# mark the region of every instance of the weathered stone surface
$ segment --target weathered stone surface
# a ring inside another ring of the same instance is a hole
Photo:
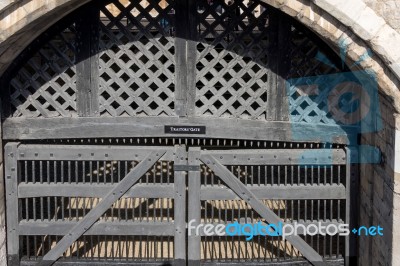
[[[358,0],[354,0],[350,1],[346,0],[330,0],[328,1],[324,0],[314,0],[314,3],[323,9],[337,19],[346,25],[352,27],[354,23],[356,23],[366,6],[362,1]]]
[[[0,226],[0,265],[6,265],[6,233],[5,226]]]
[[[2,175],[3,171],[3,165],[0,161],[0,181],[1,179],[0,186],[0,265],[5,265],[6,263],[6,232],[5,227],[6,229],[5,216],[5,197],[4,184]]]
[[[389,25],[395,29],[400,32],[400,1],[398,0],[364,0],[365,3],[385,20]]]
[[[17,1],[15,0],[1,0],[0,3],[0,11],[6,8],[15,2]]]
[[[400,80],[400,62],[394,62],[396,63],[390,64],[390,66],[393,71],[393,72],[398,79]],[[397,59],[397,61],[399,61],[400,59]]]
[[[369,8],[365,8],[360,14],[360,16],[356,19],[355,20],[359,23],[353,23],[352,27],[355,33],[363,39],[366,40],[370,40],[379,33],[380,29],[385,25],[385,21],[382,17],[377,16],[373,10]]]
[[[386,24],[381,28],[379,32],[371,41],[371,46],[384,60],[389,66],[392,64],[399,63],[400,57],[400,51],[399,47],[400,39],[400,34],[388,25]]]

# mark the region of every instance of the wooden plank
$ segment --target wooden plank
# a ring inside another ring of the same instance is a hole
[[[277,121],[279,116],[278,117],[277,111],[279,107],[279,104],[282,104],[281,100],[278,95],[279,93],[277,89],[277,83],[279,52],[278,40],[279,28],[279,17],[277,13],[274,9],[271,9],[269,16],[269,20],[268,27],[269,33],[268,62],[268,69],[269,67],[268,76],[267,96],[266,119],[269,121]]]
[[[346,197],[349,199],[346,202],[345,219],[347,223],[350,223],[350,206],[349,202],[351,189],[351,153],[352,153],[351,149],[347,148],[346,149],[347,154],[346,159],[347,157],[346,166],[346,188],[347,186],[346,193]],[[346,265],[349,265],[350,244],[350,237],[348,234],[345,239],[345,259]],[[349,228],[354,228],[352,227],[351,227]]]
[[[242,183],[227,169],[216,159],[210,155],[205,155],[201,156],[201,160],[221,178],[241,199],[247,202],[261,217],[265,219],[267,223],[272,224],[270,223],[277,224],[282,221],[273,211],[268,208],[259,200],[256,197],[252,192],[248,190],[244,184]],[[314,265],[320,265],[323,261],[322,257],[310,246],[300,237],[296,235],[292,235],[285,238],[306,258]]]
[[[247,189],[257,197],[255,198],[262,200],[267,199],[271,199],[279,200],[284,199],[288,200],[319,199],[346,199],[346,190],[343,184],[337,185],[338,184],[327,185],[287,185],[259,186],[246,186]],[[227,187],[207,186],[201,186],[201,200],[235,200],[240,199],[236,194],[236,193]]]
[[[186,173],[183,171],[176,171],[175,169],[174,174],[174,224],[175,228],[174,245],[174,259],[180,263],[186,265]],[[187,155],[185,145],[175,145],[175,155],[174,165],[187,165]]]
[[[175,231],[173,224],[168,222],[123,222],[125,221],[111,222],[100,221],[95,224],[82,234],[85,235],[121,235],[119,236],[128,235],[139,235],[148,236],[152,235],[161,236],[173,236]],[[73,221],[48,221],[21,221],[18,227],[21,235],[57,235],[64,236],[78,223]]]
[[[297,228],[297,233],[300,235],[305,233],[303,227],[302,229],[301,225],[304,225],[306,227],[310,225],[314,225],[318,226],[320,224],[321,226],[325,226],[325,227],[332,224],[333,225],[338,226],[342,224],[344,224],[343,221],[332,220],[320,221],[314,221],[306,220],[308,221],[300,220],[295,222],[297,223],[287,222],[284,224],[289,224],[294,226],[296,225],[300,226]],[[199,235],[201,236],[205,236],[204,230],[204,226],[199,228]],[[252,224],[252,223],[256,224],[257,222],[254,223],[250,218],[249,221],[243,220],[245,221],[240,221],[239,224],[243,224],[245,223]],[[261,235],[257,230],[253,235],[256,236]],[[213,230],[210,235],[209,233],[207,236],[211,236],[216,234]],[[229,223],[221,223],[226,226],[230,224],[232,224],[232,222],[227,222]],[[213,224],[215,229],[218,224],[222,224],[220,223],[216,224]],[[274,233],[271,227],[269,233]],[[265,223],[261,222],[262,224],[266,225]],[[227,235],[226,235],[228,237],[232,237]]]
[[[77,62],[76,66],[77,74],[76,72],[77,78],[76,82],[77,86],[77,92],[76,96],[77,106],[77,111],[79,116],[84,117],[99,116],[99,60],[98,56],[99,38],[99,31],[98,27],[99,19],[99,12],[97,11],[97,7],[88,6],[81,10],[81,14],[76,25],[77,35],[77,50],[76,58]]]
[[[119,117],[115,118],[105,117],[99,118],[52,118],[42,119],[8,118],[3,124],[3,138],[8,140],[11,139],[53,139],[72,138],[135,137],[173,137],[173,134],[164,134],[164,125],[203,125],[207,127],[206,134],[202,135],[190,135],[180,134],[179,137],[202,137],[236,139],[260,140],[283,141],[293,141],[293,133],[296,129],[296,134],[310,136],[315,136],[315,138],[309,138],[304,142],[321,142],[322,137],[320,132],[324,132],[323,140],[329,139],[331,143],[347,144],[351,141],[356,141],[356,134],[351,135],[352,129],[329,125],[312,125],[304,123],[275,122],[271,121],[258,121],[238,119],[210,118],[204,118],[150,117]]]
[[[195,116],[195,105],[197,89],[196,88],[196,76],[197,68],[196,70],[197,50],[197,42],[193,41],[192,36],[187,42],[186,48],[187,50],[186,73],[187,71],[187,86],[185,91],[186,93],[186,104],[187,116],[191,117]],[[194,17],[192,13],[190,13],[189,17]],[[191,3],[192,1],[188,1]]]
[[[360,176],[359,173],[359,164],[352,164],[352,161],[356,162],[359,160],[354,160],[354,156],[358,157],[358,147],[351,146],[346,148],[346,211],[346,215],[345,219],[350,228],[356,228],[359,224],[359,197],[359,180]],[[357,259],[357,235],[351,234],[346,236],[345,245],[345,260],[348,266]]]
[[[6,73],[8,72],[12,72],[9,70],[3,74],[0,78],[0,88],[2,88],[3,92],[1,102],[1,108],[0,110],[2,111],[1,116],[3,118],[10,117],[12,116],[11,109],[11,104],[12,100],[10,90],[10,80],[9,80],[13,73]]]
[[[20,218],[20,212],[21,212],[18,200],[18,193],[17,189],[18,183],[18,169],[17,158],[16,158],[18,143],[8,143],[5,147],[5,188],[6,200],[7,238],[7,251],[8,265],[13,266],[19,265],[20,255],[20,243],[19,236],[18,225]]]
[[[75,225],[43,258],[37,265],[51,265],[62,255],[64,251],[93,225],[101,216],[105,212],[137,182],[149,169],[153,165],[154,165],[165,152],[161,150],[159,151],[154,151],[149,153],[148,157],[143,160],[126,175],[101,201],[97,204],[95,208],[89,211],[86,216]]]
[[[74,183],[70,184],[66,183],[52,183],[48,184],[44,183],[43,184],[37,183],[21,183],[18,187],[18,198],[47,197],[90,197],[101,198],[116,185],[109,184],[84,184],[80,183],[78,184]],[[136,184],[125,193],[122,198],[130,198],[134,197],[139,198],[174,198],[174,189],[172,184],[154,185]]]
[[[279,14],[277,18],[278,24],[277,40],[278,48],[276,51],[278,57],[276,71],[277,71],[276,84],[277,98],[275,103],[276,107],[276,120],[281,121],[289,121],[289,101],[286,86],[286,82],[291,65],[290,53],[288,52],[291,48],[291,24],[289,20],[285,17]],[[272,13],[277,13],[277,10],[273,10]]]
[[[186,93],[188,86],[188,80],[187,65],[187,38],[189,29],[187,24],[188,22],[187,1],[183,0],[175,0],[176,22],[176,27],[175,50],[175,75],[176,79],[175,84],[175,110],[176,114],[180,117],[185,117],[187,114],[187,93]]]
[[[18,160],[77,160],[79,161],[88,160],[94,161],[97,160],[141,160],[147,156],[150,151],[158,151],[160,147],[150,147],[114,146],[84,145],[48,145],[34,144],[32,145],[20,145],[18,152]],[[164,155],[159,160],[173,161],[173,147],[166,147]]]
[[[346,164],[346,155],[344,149],[272,149],[270,150],[212,150],[214,151],[208,150],[202,151],[202,155],[211,155],[216,157],[222,165],[228,165],[312,165],[342,165]]]
[[[55,266],[110,266],[110,264],[113,266],[132,266],[132,261],[116,260],[111,262],[106,260],[86,260],[69,258],[68,260],[61,260],[54,263]],[[170,265],[174,265],[175,262],[171,260],[166,259],[161,261],[142,261],[135,265],[146,266],[151,266]],[[21,266],[36,266],[37,264],[36,260],[21,260]],[[304,261],[303,265],[299,264],[290,266],[304,266]],[[339,265],[331,265],[334,266],[341,266]],[[276,265],[270,265],[273,266],[278,266]],[[257,266],[256,264],[252,266]]]
[[[196,227],[201,221],[201,207],[200,188],[201,184],[200,177],[200,171],[189,171],[188,176],[188,221],[189,225]],[[188,230],[188,257],[189,265],[197,265],[200,263],[201,243],[201,237],[193,232]],[[200,165],[200,148],[196,147],[189,148],[188,161],[189,165]],[[190,230],[190,228],[187,229]]]
[[[179,37],[175,39],[175,53],[176,69],[175,73],[176,77],[175,88],[175,110],[176,114],[180,117],[185,117],[187,113],[186,112],[186,104],[187,100],[186,96],[187,82],[186,59],[186,40]],[[181,21],[177,21],[178,25],[184,23]]]
[[[189,116],[195,116],[195,111],[196,91],[197,93],[196,84],[196,80],[197,70],[196,66],[197,58],[197,42],[198,40],[197,35],[198,33],[196,15],[197,13],[198,3],[194,0],[187,1],[187,30],[188,30],[186,39],[187,43],[186,45],[187,57],[186,61],[187,81],[186,96],[187,100],[186,104],[187,114]]]
[[[103,261],[92,261],[94,260],[85,261],[73,259],[68,259],[70,260],[58,261],[53,265],[58,266],[109,266],[111,262]],[[171,265],[175,265],[177,261],[162,260],[162,262],[158,261],[157,262],[149,261],[141,261],[139,265],[142,266],[150,266]],[[344,265],[344,259],[340,258],[325,259],[323,266],[340,266]],[[301,258],[295,261],[291,261],[288,265],[293,266],[302,266],[307,265],[307,261]],[[119,260],[118,262],[116,261],[112,262],[112,266],[132,266],[132,261],[123,261]],[[36,264],[36,261],[26,260],[21,261],[21,266],[32,266]],[[252,262],[254,263],[247,262],[246,265],[251,266],[264,266],[267,264],[260,262]],[[201,263],[202,266],[216,266],[216,263],[212,261],[206,261]],[[229,262],[229,266],[243,266],[243,262],[233,261]],[[269,262],[267,266],[283,266],[282,262]],[[196,266],[191,264],[190,264],[190,266]],[[217,265],[224,264],[222,263]]]

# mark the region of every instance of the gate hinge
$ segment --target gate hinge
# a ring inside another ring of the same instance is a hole
[[[198,165],[174,165],[174,171],[200,171],[200,166]]]

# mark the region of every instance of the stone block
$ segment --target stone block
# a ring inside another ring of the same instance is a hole
[[[351,27],[358,19],[361,15],[362,11],[367,7],[362,1],[358,0],[354,0],[350,1],[346,0],[313,0],[314,3],[336,18],[338,20],[343,23],[347,26]]]
[[[14,0],[3,0],[1,1],[0,2],[0,13],[2,9],[3,10],[4,10],[13,3],[16,1]]]
[[[0,265],[7,265],[7,261],[6,244],[6,231],[5,226],[0,226]]]
[[[392,188],[390,184],[388,184],[385,182],[383,187],[384,191],[384,195],[383,200],[387,206],[393,206],[393,201],[394,193]]]
[[[395,62],[389,65],[389,66],[394,74],[399,80],[400,78],[400,62],[396,61],[398,62]]]
[[[383,195],[384,191],[383,186],[384,188],[384,178],[383,176],[379,176],[375,171],[374,179],[372,183],[373,183],[373,189],[375,193],[378,197],[381,202],[383,199]],[[374,201],[377,200],[374,196]]]
[[[386,23],[384,19],[379,16],[370,8],[365,8],[361,13],[356,22],[351,26],[356,34],[365,40],[371,40],[380,30]]]
[[[380,30],[375,37],[371,39],[371,47],[380,55],[384,62],[390,65],[394,63],[400,62],[400,49],[397,48],[400,42],[400,34],[388,25],[384,25]]]
[[[394,192],[400,194],[400,173],[394,173],[393,188]]]

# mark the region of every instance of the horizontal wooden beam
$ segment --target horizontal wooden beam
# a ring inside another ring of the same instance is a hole
[[[301,235],[305,234],[304,229],[301,225],[304,225],[307,229],[307,226],[312,225],[321,226],[321,228],[327,226],[331,224],[336,226],[337,227],[341,224],[345,223],[343,221],[331,220],[322,221],[318,220],[311,221],[309,220],[306,221],[302,220],[298,220],[300,221],[295,221],[298,226],[297,229],[297,235]],[[247,221],[240,221],[237,223],[242,224],[250,224],[254,223],[255,224],[259,222],[257,221],[251,221],[250,219]],[[199,231],[198,231],[201,236],[205,236],[204,227],[203,225],[203,227],[199,227]],[[288,224],[293,226],[296,224],[293,222],[284,222],[284,224]],[[260,235],[258,231],[254,233],[254,237]],[[231,223],[231,222],[223,224],[226,226],[233,223]],[[270,228],[267,228],[272,230],[268,231],[271,233],[274,231]],[[215,229],[218,224],[213,224]],[[268,225],[262,222],[260,222],[264,225]],[[191,233],[193,234],[196,232],[192,231]],[[324,232],[321,233],[326,233],[326,228]]]
[[[116,137],[120,138],[139,137],[194,137],[255,140],[286,141],[311,142],[327,142],[343,144],[347,144],[356,135],[351,135],[352,129],[329,125],[299,124],[287,122],[282,122],[260,121],[239,119],[207,118],[149,117],[105,117],[95,118],[82,117],[78,118],[7,118],[3,124],[3,138],[8,140],[15,139],[55,139],[78,138],[95,138]],[[206,126],[206,134],[166,134],[164,130],[165,125],[201,125]]]
[[[57,266],[77,266],[75,265],[84,266],[110,266],[110,262],[106,260],[82,260],[69,258],[66,260],[58,260],[52,265]],[[140,266],[150,266],[169,265],[174,265],[175,261],[166,259],[165,260],[153,261],[140,261]],[[329,259],[324,259],[324,266],[340,266],[344,265],[344,258],[340,257]],[[286,265],[295,266],[302,266],[307,265],[307,261],[301,257],[300,257],[286,262]],[[37,261],[29,259],[22,257],[20,264],[22,266],[37,266]],[[114,260],[112,263],[113,266],[132,266],[132,260],[125,260],[127,261],[119,260]],[[265,266],[265,263],[256,260],[252,261],[246,261],[246,265],[251,266]],[[233,260],[229,262],[229,266],[242,266],[243,262]],[[201,263],[202,266],[214,266],[217,264],[213,261],[206,261]],[[281,262],[274,262],[272,261],[267,264],[270,266],[281,266],[284,264]],[[222,265],[225,263],[221,263],[218,265]]]
[[[89,183],[85,184],[79,183],[80,184],[56,183],[44,184],[36,183],[21,183],[18,187],[18,198],[45,197],[90,197],[101,198],[109,192],[115,185],[109,184],[103,184]],[[174,198],[174,184],[159,184],[155,185],[137,184],[125,193],[124,198],[130,197],[141,198]]]
[[[174,236],[174,227],[173,223],[169,222],[112,222],[98,221],[83,234],[86,235],[144,235],[167,236]],[[18,228],[20,235],[65,235],[78,223],[73,221],[21,221]]]
[[[114,260],[110,263],[110,261],[96,258],[83,260],[78,258],[79,259],[69,257],[69,258],[65,260],[61,259],[54,262],[53,266],[111,266],[109,265],[118,266],[130,266],[135,265],[134,259],[126,259],[126,261],[121,259],[117,260]],[[175,261],[172,259],[160,259],[159,260],[149,261],[140,261],[140,264],[136,263],[142,266],[151,266],[170,265],[174,265]],[[30,258],[22,257],[19,266],[37,266],[38,260],[33,260]],[[301,261],[297,264],[290,264],[290,266],[300,266],[304,265],[304,261],[299,260]],[[235,263],[237,264],[230,264],[233,266],[241,266],[242,264]],[[343,265],[343,263],[339,263],[331,266],[338,266]],[[253,266],[262,266],[264,265],[250,264]],[[275,264],[270,266],[280,266],[282,265]],[[202,264],[208,266],[209,264]],[[211,264],[213,266],[216,264]]]
[[[327,185],[282,185],[264,186],[266,185],[259,186],[255,185],[246,187],[259,199],[294,200],[328,199],[346,199],[346,191],[344,185],[340,184],[335,184],[331,185]],[[201,200],[236,200],[241,199],[231,189],[217,186],[202,186],[201,189],[200,196]]]
[[[264,149],[260,150],[205,150],[201,152],[201,156],[213,155],[222,165],[315,165],[313,166],[322,165],[339,165],[346,164],[346,155],[344,149],[273,149],[267,150]]]
[[[58,160],[97,161],[95,160],[105,161],[116,160],[114,161],[141,160],[147,156],[150,152],[155,151],[166,152],[159,160],[173,161],[173,147],[150,147],[114,146],[84,145],[51,145],[31,144],[29,145],[19,145],[17,156],[18,160]]]
[[[69,257],[65,260],[61,259],[53,263],[54,266],[110,266],[110,264],[114,266],[130,266],[134,265],[149,266],[172,265],[174,266],[175,260],[171,259],[162,259],[150,261],[145,261],[141,260],[139,264],[134,258],[123,260],[122,259],[110,261],[103,258],[95,258],[83,260],[78,258],[79,259]],[[38,260],[32,260],[31,258],[27,259],[26,257],[22,257],[19,266],[37,266]],[[304,261],[297,264],[290,264],[290,266],[300,266],[304,265]],[[233,266],[241,266],[241,264],[230,264]],[[250,264],[253,266],[262,266],[264,265]],[[339,266],[344,264],[337,264],[331,266]],[[211,265],[209,264],[203,264],[206,266]],[[282,266],[280,265],[270,265],[273,266]],[[213,266],[216,264],[211,264]]]
[[[174,233],[173,223],[169,222],[105,222],[101,221],[94,224],[84,235],[145,235],[168,236],[172,236]],[[77,223],[72,221],[20,221],[19,228],[20,235],[65,235],[68,231],[71,228]],[[312,224],[316,225],[321,224],[321,226],[325,226],[332,224],[338,226],[339,224],[343,224],[343,221],[332,220],[320,221],[300,220],[295,222],[299,225],[303,225],[307,227]],[[298,234],[304,234],[303,228],[300,226],[298,228]],[[204,232],[202,228],[199,228],[200,235],[204,236]],[[252,221],[239,221],[239,224],[244,223],[252,223]],[[286,222],[284,223],[294,225],[294,222]],[[232,224],[230,223],[225,223],[225,225]],[[253,221],[256,223],[259,221]]]

